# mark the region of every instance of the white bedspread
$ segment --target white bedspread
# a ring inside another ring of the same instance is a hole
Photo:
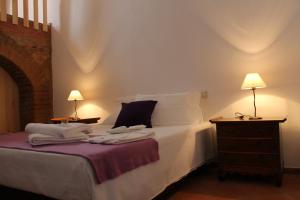
[[[0,184],[5,186],[41,194],[58,199],[71,200],[144,200],[151,199],[164,190],[167,186],[183,177],[193,169],[203,164],[212,156],[211,139],[211,126],[208,122],[200,125],[186,126],[154,127],[155,137],[159,144],[160,161],[141,167],[126,173],[117,178],[105,182],[99,185],[96,184],[92,169],[87,160],[83,158],[74,156],[9,149],[0,149]],[[94,132],[99,132],[107,130],[111,126],[103,126],[99,125],[94,127]]]

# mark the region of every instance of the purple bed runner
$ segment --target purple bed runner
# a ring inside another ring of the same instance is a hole
[[[124,173],[142,166],[159,160],[158,145],[157,141],[150,139],[143,140],[126,144],[112,145],[91,144],[82,142],[78,143],[74,143],[54,145],[47,145],[36,147],[32,147],[27,141],[27,134],[23,132],[19,133],[15,133],[2,135],[0,137],[0,148],[5,148],[25,150],[41,152],[63,154],[79,156],[87,159],[91,165],[95,173],[97,182],[99,184],[105,181],[119,176]]]

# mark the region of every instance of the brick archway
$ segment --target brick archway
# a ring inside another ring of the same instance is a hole
[[[51,31],[47,32],[37,31],[32,29],[14,25],[9,23],[0,22],[0,66],[7,71],[17,84],[19,88],[20,98],[20,123],[22,129],[28,122],[47,122],[53,114],[52,91],[52,79],[51,56]]]
[[[33,91],[33,87],[30,81],[24,73],[24,72],[20,70],[20,68],[13,63],[11,61],[0,55],[0,67],[2,67],[13,79],[16,83],[18,87],[19,91],[19,107],[20,114],[19,112],[20,118],[20,128],[24,128],[26,124],[32,121],[33,121]]]

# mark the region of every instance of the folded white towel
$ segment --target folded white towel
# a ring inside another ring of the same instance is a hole
[[[45,145],[50,144],[60,144],[69,143],[78,142],[87,139],[88,136],[85,134],[81,134],[81,136],[77,136],[64,139],[51,136],[43,134],[36,133],[34,134],[30,134],[28,137],[28,142],[33,146]]]
[[[137,125],[135,126],[131,126],[127,128],[126,126],[123,126],[108,130],[107,132],[111,134],[118,134],[130,132],[144,129],[147,127],[144,125]]]
[[[118,134],[111,134],[103,135],[91,138],[88,139],[88,142],[95,144],[119,144],[132,142],[146,139],[151,138],[155,135],[155,132],[152,130],[140,130],[138,131],[134,131],[126,133]]]
[[[80,123],[57,124],[50,124],[32,123],[28,123],[25,128],[25,132],[30,133],[28,134],[33,134],[37,133],[52,136],[58,138],[70,138],[78,136],[81,136],[83,132],[84,133],[87,134],[92,132],[92,128],[89,125]]]

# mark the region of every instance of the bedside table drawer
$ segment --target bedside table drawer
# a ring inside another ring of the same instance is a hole
[[[276,140],[268,139],[228,139],[224,138],[222,139],[218,139],[218,151],[238,152],[244,152],[263,153],[279,153],[278,143]]]
[[[225,165],[247,166],[250,167],[265,167],[274,168],[275,166],[279,166],[280,162],[280,160],[279,155],[273,154],[263,154],[237,153],[226,153],[220,152],[219,154],[220,164]]]
[[[279,127],[272,124],[267,123],[263,123],[259,124],[260,123],[254,124],[246,123],[244,124],[237,124],[233,125],[229,124],[221,124],[217,126],[217,133],[219,138],[227,138],[225,137],[233,138],[237,138],[235,137],[242,138],[270,138],[268,139],[276,138],[278,137],[277,133],[279,132]]]

